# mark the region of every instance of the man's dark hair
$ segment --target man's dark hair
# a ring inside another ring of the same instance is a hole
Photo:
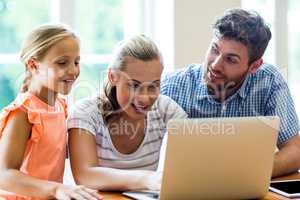
[[[269,28],[265,23],[263,18],[255,11],[248,11],[241,9],[231,9],[226,11],[224,15],[217,19],[213,27],[214,33],[218,38],[231,39],[240,42],[246,46],[248,50],[249,58],[249,66],[253,62],[261,58],[263,55],[271,37],[271,32]]]

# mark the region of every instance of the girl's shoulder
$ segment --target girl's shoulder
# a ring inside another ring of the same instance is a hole
[[[9,117],[12,117],[18,113],[14,111],[20,110],[19,109],[26,113],[28,120],[31,124],[40,123],[40,119],[39,114],[42,110],[41,103],[39,99],[33,95],[29,93],[19,93],[13,102],[12,102],[1,111],[0,118],[0,136],[5,126]]]
[[[51,106],[44,102],[39,98],[33,94],[28,92],[24,93],[19,93],[13,102],[12,102],[6,107],[2,111],[13,110],[20,108],[24,110],[26,112],[32,111],[37,112],[55,112],[58,110],[59,110],[59,112],[62,107],[65,111],[67,108],[67,104],[65,100],[63,98],[59,97],[57,99],[55,106]]]

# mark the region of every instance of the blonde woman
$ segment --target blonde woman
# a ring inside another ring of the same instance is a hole
[[[75,34],[63,26],[59,25],[43,25],[33,30],[29,35],[25,41],[21,53],[21,60],[24,64],[26,68],[26,77],[22,88],[22,92],[17,97],[8,107],[4,108],[0,118],[0,199],[17,200],[48,199],[52,198],[65,200],[72,199],[95,199],[100,198],[96,191],[87,188],[83,186],[67,186],[62,184],[66,151],[67,134],[66,121],[66,105],[63,99],[59,98],[58,94],[68,94],[71,89],[73,83],[79,75],[79,71],[80,49],[79,40]]]
[[[103,92],[103,95],[97,98],[84,99],[73,108],[68,121],[70,154],[72,171],[76,182],[94,189],[105,190],[123,190],[146,189],[156,190],[160,189],[161,181],[161,173],[156,172],[158,164],[162,140],[166,132],[166,123],[172,118],[183,118],[187,117],[186,113],[172,100],[165,96],[160,95],[160,82],[163,69],[163,64],[161,55],[158,49],[152,40],[142,35],[131,38],[122,42],[117,46],[114,57],[109,67],[108,76],[108,82]]]

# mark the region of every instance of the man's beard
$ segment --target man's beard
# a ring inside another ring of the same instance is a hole
[[[210,81],[206,79],[206,81],[208,92],[214,99],[218,99],[220,101],[224,101],[234,90],[235,92],[236,84],[236,83],[232,81],[230,82],[226,82],[223,84],[216,84],[209,82]]]
[[[205,69],[204,79],[207,86],[208,92],[213,98],[221,102],[225,101],[227,98],[228,97],[235,93],[241,86],[243,83],[247,75],[247,72],[243,74],[243,75],[239,80],[235,81],[228,81],[220,84],[216,84],[212,82],[208,79],[208,67],[204,65]]]

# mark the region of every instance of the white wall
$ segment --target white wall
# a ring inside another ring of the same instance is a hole
[[[216,16],[221,15],[226,9],[241,6],[241,0],[210,0],[208,1],[200,0],[124,0],[125,12],[125,35],[128,36],[138,33],[143,33],[153,38],[156,43],[161,50],[164,58],[166,71],[170,71],[176,68],[181,68],[188,64],[196,62],[202,62],[211,39],[212,25]]]
[[[222,15],[225,10],[229,8],[237,7],[241,7],[241,0],[211,0],[207,1],[195,0],[175,0],[174,8],[175,14],[174,24],[175,28],[174,47],[174,64],[176,68],[180,68],[187,64],[195,62],[202,62],[211,39],[212,33],[212,24],[217,16]]]

